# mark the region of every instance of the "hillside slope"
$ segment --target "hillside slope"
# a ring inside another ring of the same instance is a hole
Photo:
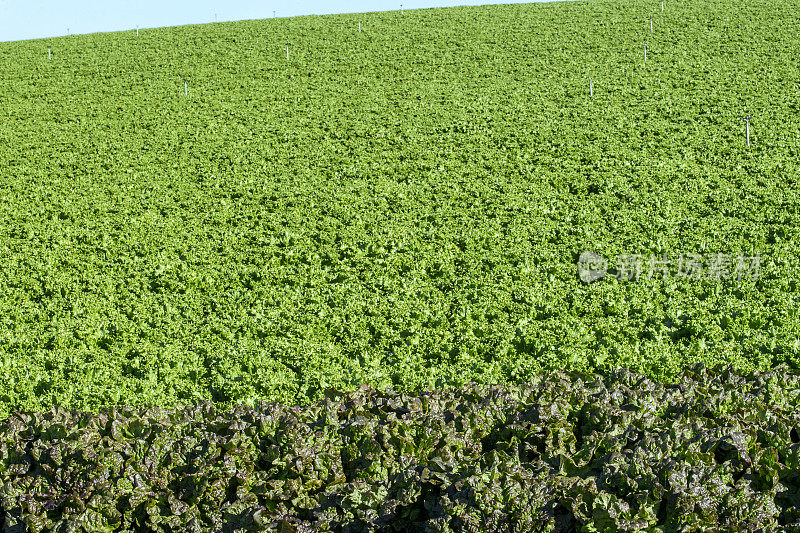
[[[587,371],[624,367],[667,381],[692,362],[728,363],[745,371],[799,363],[797,158],[800,147],[797,1],[666,0],[663,13],[657,1],[598,1],[460,8],[239,22],[99,35],[0,44],[0,417],[17,408],[45,410],[53,405],[92,410],[115,404],[172,406],[204,399],[227,405],[265,399],[301,404],[320,397],[326,387],[353,389],[363,383],[407,389],[460,384],[524,382],[537,372],[565,368]],[[677,258],[682,254],[760,257],[758,274],[737,279],[605,278],[585,285],[575,267],[584,249],[611,259],[623,254]],[[745,146],[745,116],[751,116],[751,147]]]

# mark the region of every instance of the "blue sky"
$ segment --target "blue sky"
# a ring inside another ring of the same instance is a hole
[[[68,1],[42,0],[0,0],[0,42],[75,34],[125,30],[137,28],[159,27],[213,22],[238,20],[296,16],[300,15],[399,10],[402,2],[404,9],[411,9],[463,5],[482,5],[496,3],[526,3],[537,0],[494,2],[487,0],[478,1],[462,0],[335,0],[331,1],[301,0],[290,3],[277,0],[256,1],[252,0],[157,0],[80,0]]]

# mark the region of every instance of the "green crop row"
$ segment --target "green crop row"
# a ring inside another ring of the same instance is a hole
[[[268,399],[300,404],[319,398],[326,388],[354,389],[363,383],[406,390],[477,383],[522,383],[539,372],[562,368],[589,371],[626,367],[668,381],[693,362],[722,363],[747,371],[783,364],[795,372],[800,362],[798,304],[798,114],[797,2],[708,0],[652,2],[602,1],[461,8],[230,23],[0,44],[0,417],[20,408],[42,411],[54,406],[94,410],[115,405],[171,407],[209,400],[222,407]],[[601,280],[585,285],[577,278],[577,257],[587,249],[610,259],[623,254],[761,256],[758,278]],[[745,115],[751,116],[751,147],[745,146]]]

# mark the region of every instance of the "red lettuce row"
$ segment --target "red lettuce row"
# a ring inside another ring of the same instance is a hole
[[[797,531],[800,524],[800,378],[781,369],[748,375],[697,365],[683,372],[675,383],[660,383],[624,369],[604,375],[563,372],[537,376],[523,387],[469,387],[416,393],[363,389],[348,393],[327,390],[325,399],[303,408],[264,403],[222,413],[205,403],[179,410],[121,408],[95,414],[55,409],[42,413],[16,413],[0,424],[0,521],[5,532],[218,531],[427,531],[659,531],[744,530]]]

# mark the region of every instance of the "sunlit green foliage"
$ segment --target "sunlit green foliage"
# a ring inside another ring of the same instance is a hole
[[[353,389],[363,383],[408,390],[431,386],[524,382],[541,371],[563,368],[586,371],[625,367],[668,381],[692,361],[722,362],[747,370],[799,364],[797,159],[800,139],[797,1],[667,0],[663,13],[658,2],[600,0],[591,2],[444,9],[217,24],[0,44],[0,416],[17,407],[43,411],[54,405],[90,410],[118,404],[175,406],[205,399],[223,406],[269,399],[299,404],[318,398],[326,387]],[[585,286],[576,276],[576,259],[584,249],[603,254],[761,254],[760,278],[716,281],[604,279]],[[744,146],[744,115],[752,115],[752,147]]]

